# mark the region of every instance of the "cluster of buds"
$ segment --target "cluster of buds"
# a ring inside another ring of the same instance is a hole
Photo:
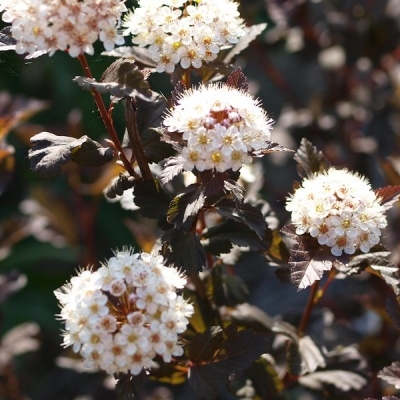
[[[118,34],[118,30],[122,13],[126,11],[125,0],[84,0],[80,1],[72,0],[55,0],[44,2],[33,0],[2,0],[0,4],[0,12],[4,11],[2,17],[3,21],[12,24],[11,29],[13,38],[17,40],[16,52],[20,54],[32,53],[37,50],[48,51],[51,55],[58,50],[67,50],[73,58],[84,52],[90,54],[94,53],[93,44],[98,38],[102,41],[106,50],[112,50],[116,44],[124,44],[124,38]]]
[[[193,307],[180,295],[175,292],[186,284],[186,279],[173,268],[165,267],[162,256],[155,256],[145,253],[137,254],[125,249],[118,252],[96,271],[86,270],[82,271],[67,284],[54,292],[60,303],[61,309],[60,318],[65,321],[64,346],[73,346],[73,350],[81,354],[86,366],[100,368],[110,374],[125,373],[139,374],[143,368],[149,369],[157,365],[153,359],[158,355],[165,362],[170,362],[172,358],[183,354],[183,349],[180,343],[180,334],[186,330],[188,319],[193,313]]]
[[[124,19],[125,35],[133,34],[133,43],[143,47],[147,46],[154,60],[157,64],[156,71],[172,73],[178,63],[185,69],[191,67],[200,68],[203,62],[209,62],[215,60],[222,46],[230,46],[238,42],[239,38],[245,34],[244,25],[238,11],[238,4],[230,0],[221,0],[217,1],[209,0],[188,1],[184,0],[139,0],[139,7],[128,13]]]
[[[286,206],[287,210],[292,212],[291,218],[297,234],[309,233],[313,237],[317,238],[319,244],[329,246],[333,255],[340,256],[344,253],[353,255],[358,248],[365,253],[369,252],[372,247],[380,242],[381,231],[387,224],[385,210],[367,180],[359,175],[345,170],[338,170],[331,168],[323,173],[316,174],[309,178],[304,180],[302,184],[288,200]]]
[[[237,171],[244,165],[252,162],[251,154],[255,151],[260,151],[268,146],[272,123],[258,101],[252,98],[248,93],[225,84],[210,84],[210,85],[184,91],[180,96],[176,104],[165,118],[163,124],[167,129],[166,135],[172,132],[177,133],[181,140],[181,157],[183,161],[183,169],[190,172],[194,169],[200,172],[213,169],[219,172],[230,170]]]

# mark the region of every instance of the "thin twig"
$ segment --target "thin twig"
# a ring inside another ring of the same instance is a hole
[[[310,317],[311,313],[316,302],[315,300],[319,285],[319,281],[318,280],[313,283],[309,296],[306,307],[304,311],[298,328],[298,332],[299,336],[303,336],[307,327]]]
[[[102,97],[100,93],[93,89],[90,89],[104,124],[109,135],[114,143],[115,147],[118,151],[120,160],[121,160],[126,170],[131,176],[138,177],[131,164],[126,157],[121,145],[120,141],[114,127],[113,122],[106,108]],[[82,52],[78,57],[84,71],[86,78],[94,79],[87,61],[85,56]]]

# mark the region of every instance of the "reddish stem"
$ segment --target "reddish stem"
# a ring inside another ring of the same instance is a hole
[[[106,108],[102,97],[100,93],[93,89],[90,90],[94,98],[95,102],[100,114],[107,131],[111,138],[114,143],[115,147],[118,151],[120,160],[121,160],[126,170],[131,176],[138,177],[131,164],[126,157],[123,150],[119,139],[114,127],[113,122]],[[86,78],[94,79],[85,56],[82,52],[78,57],[84,71]]]
[[[311,314],[312,310],[316,303],[316,295],[318,291],[319,284],[318,280],[313,283],[309,296],[306,307],[304,311],[298,328],[298,332],[299,336],[303,336],[307,327]]]

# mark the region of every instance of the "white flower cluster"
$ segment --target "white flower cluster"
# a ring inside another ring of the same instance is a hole
[[[176,289],[184,286],[187,280],[174,269],[164,266],[162,257],[143,253],[139,255],[126,249],[118,252],[104,265],[95,271],[86,270],[82,271],[68,283],[54,292],[61,305],[60,318],[65,321],[64,346],[72,345],[75,352],[79,352],[83,357],[85,365],[89,367],[96,366],[110,374],[121,372],[126,373],[139,374],[143,368],[149,369],[157,365],[153,359],[158,355],[166,362],[170,362],[173,357],[183,355],[183,349],[179,342],[179,334],[185,332],[189,317],[193,314],[193,307],[180,295],[176,295]]]
[[[268,118],[266,113],[261,107],[259,101],[253,99],[248,93],[226,85],[216,84],[211,84],[207,86],[201,86],[197,89],[189,89],[182,93],[176,105],[164,119],[163,124],[167,127],[169,132],[178,132],[182,134],[182,138],[185,142],[181,155],[184,160],[183,168],[188,172],[195,168],[199,171],[214,169],[219,172],[223,172],[229,169],[238,170],[245,164],[251,163],[252,159],[250,152],[267,148],[267,143],[270,139],[270,131],[272,127],[272,120]]]
[[[300,235],[307,232],[313,237],[317,238],[319,244],[330,246],[332,255],[339,256],[343,253],[352,254],[358,249],[365,253],[369,252],[371,247],[379,243],[382,230],[387,224],[384,208],[375,194],[366,178],[348,171],[331,168],[327,171],[313,176],[304,180],[302,184],[287,201],[286,209],[292,212],[291,216],[292,222],[296,228],[296,233]]]
[[[84,52],[93,55],[93,43],[99,38],[103,43],[106,50],[112,50],[115,44],[123,44],[124,40],[117,30],[119,26],[122,12],[127,10],[123,0],[48,0],[44,1],[32,0],[0,0],[0,12],[4,11],[2,18],[4,22],[12,23],[11,30],[13,38],[17,40],[16,52],[20,54],[26,53],[32,53],[38,50],[49,51],[51,56],[56,50],[67,50],[73,58]]]
[[[226,45],[230,46],[238,42],[238,38],[245,34],[243,20],[239,17],[238,4],[231,0],[198,0],[194,1],[178,0],[139,0],[139,7],[128,13],[124,19],[123,25],[126,29],[124,35],[134,34],[133,42],[141,47],[148,46],[150,53],[157,64],[156,71],[172,73],[178,63],[185,69],[191,67],[200,68],[203,62],[214,61],[222,46]]]

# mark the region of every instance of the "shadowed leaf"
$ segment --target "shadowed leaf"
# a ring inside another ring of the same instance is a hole
[[[214,207],[219,214],[226,218],[231,219],[237,222],[241,222],[245,224],[257,234],[260,239],[264,236],[267,227],[265,219],[261,211],[257,208],[249,204],[242,203],[238,203],[230,199],[225,198],[216,203]]]
[[[132,47],[128,46],[121,46],[109,51],[105,51],[100,54],[103,55],[120,58],[126,58],[133,59],[138,64],[140,64],[145,67],[155,68],[157,65],[157,63],[153,61],[151,52],[146,48],[135,46]]]
[[[189,375],[189,383],[200,398],[211,399],[215,397],[219,390],[221,384],[227,384],[237,373],[246,369],[264,353],[268,352],[268,343],[267,338],[263,335],[256,333],[251,329],[245,329],[240,331],[233,325],[229,325],[224,331],[224,341],[213,357],[209,362],[199,364],[190,368]]]
[[[204,249],[195,233],[191,232],[187,233],[175,228],[164,233],[161,238],[162,244],[162,254],[167,264],[182,270],[188,275],[201,272],[206,263],[206,255]]]
[[[398,297],[390,290],[387,292],[385,304],[386,311],[387,311],[392,321],[393,325],[396,329],[400,330],[400,306]]]
[[[33,147],[28,153],[28,158],[30,159],[32,171],[39,174],[42,178],[55,178],[61,171],[61,166],[65,164],[69,161],[73,161],[84,166],[99,166],[112,160],[113,156],[113,150],[108,147],[104,147],[92,140],[88,136],[84,136],[78,139],[64,136],[58,136],[48,132],[41,132],[31,138],[31,143]]]
[[[197,335],[192,339],[188,348],[189,359],[195,364],[200,364],[204,362],[208,362],[213,360],[216,355],[220,350],[224,340],[223,332],[221,327],[217,326],[213,326],[208,328],[203,332]]]
[[[174,88],[171,93],[171,102],[173,106],[176,106],[178,104],[178,100],[179,100],[182,94],[186,89],[186,87],[181,80],[174,86]]]
[[[120,172],[118,179],[117,179],[110,185],[108,187],[105,193],[108,198],[112,199],[123,194],[125,190],[129,189],[133,187],[135,183],[135,179],[132,177],[128,175],[121,173]]]
[[[142,389],[143,389],[146,378],[146,373],[142,370],[139,375],[125,374],[119,374],[115,376],[118,381],[116,385],[115,390],[118,400],[128,400],[139,399],[140,394]]]
[[[388,186],[381,188],[377,189],[374,191],[377,197],[380,198],[380,204],[383,205],[386,210],[392,207],[400,198],[400,186]]]
[[[297,171],[300,177],[305,178],[309,176],[313,173],[322,172],[326,170],[330,167],[330,164],[321,151],[318,151],[316,147],[312,145],[313,144],[303,137],[299,148],[294,155],[294,159],[297,163]]]

